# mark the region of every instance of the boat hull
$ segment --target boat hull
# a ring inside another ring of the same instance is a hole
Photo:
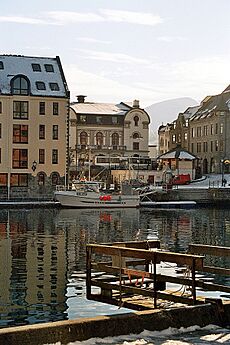
[[[82,193],[82,195],[77,194],[75,191],[56,191],[55,194],[55,198],[63,207],[84,208],[134,208],[139,207],[140,200],[138,195],[112,195],[106,200],[102,200],[101,196],[95,193]]]

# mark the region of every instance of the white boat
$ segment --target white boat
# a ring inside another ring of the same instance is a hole
[[[139,207],[140,199],[138,194],[128,185],[123,185],[121,191],[116,193],[108,192],[104,192],[100,191],[100,183],[93,181],[76,181],[70,190],[66,190],[63,186],[56,186],[58,187],[54,194],[55,198],[61,205],[65,207],[86,208],[124,208]]]

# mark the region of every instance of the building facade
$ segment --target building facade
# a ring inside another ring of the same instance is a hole
[[[112,158],[127,157],[148,157],[148,149],[149,127],[150,120],[149,116],[144,110],[139,107],[139,101],[135,100],[132,104],[122,102],[118,104],[85,102],[85,96],[78,96],[78,101],[70,104],[70,152],[71,170],[73,175],[78,173],[82,166],[91,165],[96,165],[99,157],[107,157],[112,164]]]
[[[19,56],[15,55],[0,55],[0,192],[1,198],[30,197],[41,197],[52,192],[56,185],[65,178],[67,167],[67,149],[68,115],[69,93],[59,57],[51,58]]]
[[[229,172],[230,154],[230,137],[228,133],[230,133],[230,85],[223,92],[217,95],[205,97],[199,106],[190,107],[183,113],[178,115],[178,118],[170,124],[164,126],[160,126],[158,131],[159,145],[159,153],[162,154],[173,149],[178,146],[178,145],[192,153],[199,158],[197,165],[197,174],[218,173]]]

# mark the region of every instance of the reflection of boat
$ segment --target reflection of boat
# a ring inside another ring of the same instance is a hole
[[[59,188],[55,193],[55,199],[60,202],[61,205],[67,207],[85,208],[89,207],[96,208],[110,208],[139,207],[139,195],[134,192],[130,185],[122,185],[121,191],[118,193],[105,192],[101,192],[99,188],[101,183],[93,181],[77,181],[73,184],[73,188],[70,190],[65,190],[65,188]]]

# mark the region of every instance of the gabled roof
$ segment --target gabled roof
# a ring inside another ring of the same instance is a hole
[[[18,75],[23,76],[29,79],[30,85],[30,95],[40,96],[63,97],[68,97],[68,89],[64,74],[62,68],[60,60],[58,56],[54,58],[44,57],[33,57],[17,55],[0,55],[0,94],[6,95],[11,94],[11,80]],[[45,90],[38,89],[36,82],[41,82],[45,84]],[[55,90],[51,90],[50,83],[58,84],[58,88],[55,88]]]
[[[188,151],[184,149],[179,146],[159,156],[158,159],[178,159],[193,160],[197,158],[197,157]]]
[[[191,121],[200,119],[201,118],[209,117],[212,113],[214,111],[229,111],[230,94],[230,90],[227,90],[228,88],[225,91],[218,95],[212,96],[207,97],[203,102],[203,103],[194,115],[190,118]]]

